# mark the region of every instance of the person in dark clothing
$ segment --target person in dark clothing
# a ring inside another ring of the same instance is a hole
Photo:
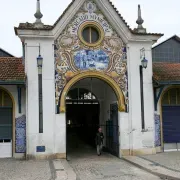
[[[98,132],[96,135],[96,140],[97,152],[98,156],[100,156],[102,151],[103,143],[104,135],[103,135],[101,127],[100,129],[99,127]]]

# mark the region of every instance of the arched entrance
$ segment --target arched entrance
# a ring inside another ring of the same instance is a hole
[[[109,152],[119,157],[119,135],[118,112],[118,99],[116,94],[111,86],[105,81],[101,79],[94,77],[87,77],[89,78],[84,78],[78,81],[71,86],[67,93],[66,100],[66,110],[67,138],[66,142],[67,146],[67,155],[78,152],[87,153],[88,147],[90,148],[95,148],[95,137],[98,128],[101,127],[103,131],[104,135],[104,140],[103,147],[104,145],[104,150]],[[94,154],[96,150],[94,149]]]
[[[166,90],[163,94],[161,102],[162,114],[162,142],[164,145],[164,151],[178,150],[180,147],[180,87],[178,86],[174,86],[176,87],[171,87]]]
[[[1,88],[0,89],[0,158],[12,157],[12,151],[13,137],[13,100],[11,97],[11,96],[5,89]]]
[[[95,72],[91,71],[86,71],[88,72],[83,72],[77,75],[68,82],[65,87],[61,94],[60,103],[60,112],[65,112],[66,101],[66,97],[68,92],[73,85],[79,81],[86,78],[96,78],[100,79],[104,81],[113,89],[115,94],[116,94],[118,105],[118,107],[119,111],[124,112],[125,110],[125,103],[124,96],[120,88],[114,80],[108,76],[103,73],[96,71]]]

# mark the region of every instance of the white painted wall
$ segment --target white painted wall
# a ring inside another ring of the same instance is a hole
[[[121,150],[126,150],[130,149],[130,138],[129,140],[131,132],[130,133],[129,128],[130,124],[128,115],[130,114],[124,112],[120,112],[118,113],[119,119],[118,117],[119,122],[119,126],[120,138],[120,153],[119,153],[121,156]]]
[[[153,148],[154,146],[154,108],[153,95],[152,74],[152,67],[151,42],[132,42],[128,44],[128,74],[129,96],[129,106],[130,104],[129,112],[129,116],[130,122],[129,126],[130,138],[130,149],[134,150],[138,149],[149,148]],[[144,104],[145,124],[145,128],[148,132],[142,132],[141,123],[141,107],[140,86],[140,80],[139,65],[141,64],[140,57],[140,50],[144,47],[146,51],[146,59],[148,59],[148,67],[147,69],[143,69],[143,73],[144,81],[143,79],[144,89]]]
[[[55,123],[54,125],[55,127],[54,139],[55,139],[54,143],[55,151],[54,153],[66,153],[66,120],[65,113],[61,113],[63,114],[56,114]]]
[[[26,49],[26,72],[28,79],[27,78],[28,83],[27,92],[27,121],[28,121],[27,128],[27,135],[28,135],[27,139],[28,145],[27,154],[32,156],[41,155],[45,154],[48,155],[54,154],[55,150],[54,144],[55,128],[56,117],[55,116],[55,88],[54,71],[55,73],[54,66],[54,49],[53,45],[54,43],[53,39],[42,39],[38,38],[34,39],[25,39]],[[43,72],[42,70],[43,81],[43,134],[39,134],[39,111],[38,90],[38,73],[37,62],[36,58],[38,57],[39,53],[39,47],[38,49],[39,43],[41,48],[41,54],[43,58]],[[36,146],[46,146],[46,153],[36,153]]]

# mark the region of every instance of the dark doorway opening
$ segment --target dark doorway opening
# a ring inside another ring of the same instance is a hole
[[[66,107],[67,135],[67,152],[75,151],[77,149],[83,144],[86,144],[90,146],[95,148],[95,137],[97,130],[99,126],[99,119],[100,107],[99,103],[94,94],[92,94],[89,90],[82,88],[76,88],[69,91],[66,103]]]
[[[94,78],[87,78],[80,81],[74,85],[70,90],[66,98],[66,118],[67,128],[66,139],[67,159],[70,155],[81,152],[82,154],[88,152],[91,147],[91,152],[96,153],[96,148],[95,139],[98,128],[101,127],[104,133],[104,137],[103,150],[112,154],[119,157],[119,136],[118,115],[118,111],[117,98],[114,92],[110,86],[105,82],[101,80]]]

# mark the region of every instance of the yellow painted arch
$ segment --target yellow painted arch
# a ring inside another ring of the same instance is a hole
[[[65,113],[66,111],[66,97],[69,91],[74,84],[83,79],[88,78],[96,78],[100,79],[104,81],[109,85],[111,86],[115,93],[118,101],[118,105],[119,111],[124,112],[125,110],[125,103],[124,96],[120,88],[116,82],[111,78],[103,73],[99,72],[89,71],[88,72],[84,72],[77,75],[70,80],[66,85],[61,95],[60,102],[60,111],[61,113]]]

